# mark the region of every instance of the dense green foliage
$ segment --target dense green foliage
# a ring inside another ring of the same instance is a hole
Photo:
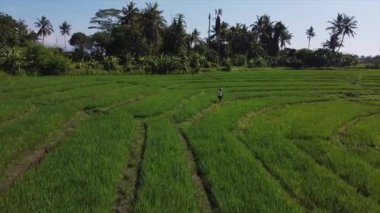
[[[172,20],[167,21],[163,16],[163,11],[159,9],[158,3],[146,3],[145,8],[138,8],[134,2],[130,2],[124,7],[119,9],[115,8],[103,9],[98,10],[90,21],[90,28],[99,30],[92,35],[87,35],[81,32],[74,32],[69,40],[69,44],[74,47],[73,51],[67,52],[67,38],[71,33],[71,25],[65,21],[59,26],[60,32],[65,38],[64,52],[60,49],[49,56],[43,53],[51,50],[41,51],[41,57],[49,57],[50,64],[40,65],[28,60],[28,52],[34,48],[32,43],[41,40],[43,45],[46,38],[55,30],[48,18],[44,16],[36,20],[35,25],[37,33],[30,31],[23,21],[16,21],[11,16],[0,13],[0,67],[12,75],[25,74],[55,75],[64,73],[77,74],[122,73],[140,73],[159,74],[199,72],[211,68],[215,68],[223,70],[232,70],[232,66],[243,67],[281,67],[300,68],[341,67],[354,66],[363,61],[357,56],[340,52],[346,38],[354,37],[357,24],[356,18],[339,13],[336,19],[328,22],[329,39],[323,43],[322,48],[310,50],[310,41],[316,35],[312,26],[306,30],[306,37],[309,41],[308,49],[297,49],[286,48],[291,44],[292,34],[284,22],[275,21],[268,15],[257,16],[256,20],[250,25],[241,24],[229,25],[223,18],[222,9],[215,10],[214,23],[211,27],[211,13],[210,18],[210,31],[207,38],[200,38],[200,32],[196,29],[188,33],[185,17],[181,14],[177,14]],[[364,68],[379,68],[378,60],[374,57],[372,62],[357,66]],[[73,63],[69,63],[63,57],[69,58]]]
[[[134,188],[119,189],[119,183],[125,181],[138,190],[132,194],[131,209],[140,212],[207,212],[214,209],[223,212],[301,212],[305,211],[340,212],[378,212],[380,208],[380,157],[379,153],[380,135],[379,70],[361,70],[297,71],[272,69],[252,72],[215,73],[205,73],[197,75],[139,76],[101,76],[25,77],[0,78],[0,97],[4,104],[0,104],[0,188],[7,179],[34,151],[53,143],[55,148],[46,153],[44,158],[22,173],[15,183],[0,193],[0,209],[5,212],[46,211],[100,212],[111,211],[120,194],[131,194]],[[140,168],[137,182],[125,175],[125,168]],[[224,87],[225,96],[222,104],[216,101],[216,89]],[[212,207],[202,204],[202,193],[212,202]],[[130,153],[137,147],[142,147],[142,154]],[[68,126],[74,129],[71,133],[63,131]],[[199,188],[199,184],[204,184],[209,190]],[[131,159],[137,159],[137,164],[130,164]],[[192,164],[197,165],[197,172],[192,169]]]

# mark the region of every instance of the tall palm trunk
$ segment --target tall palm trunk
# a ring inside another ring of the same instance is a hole
[[[67,41],[66,40],[66,34],[64,35],[65,47],[65,52],[67,52],[66,45]]]
[[[310,44],[311,38],[309,38],[308,48],[310,51]]]
[[[343,34],[342,41],[341,39],[340,46],[338,48],[337,52],[339,52],[341,47],[343,46],[343,42],[345,37],[345,34]]]

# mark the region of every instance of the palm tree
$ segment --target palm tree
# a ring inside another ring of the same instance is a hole
[[[65,20],[59,27],[61,31],[61,33],[64,37],[65,43],[65,51],[67,50],[66,47],[67,41],[66,36],[69,35],[70,35],[71,27],[70,23],[69,25]]]
[[[354,16],[350,17],[345,14],[341,13],[338,13],[337,17],[335,20],[327,22],[333,25],[325,29],[327,30],[331,30],[331,34],[334,35],[339,36],[337,37],[342,36],[342,39],[340,40],[340,44],[337,51],[339,52],[340,49],[343,45],[344,40],[345,36],[352,37],[354,37],[356,33],[355,33],[354,29],[357,29],[357,24],[358,22],[356,21]]]
[[[126,6],[128,7],[123,7],[121,11],[122,15],[121,19],[121,23],[130,26],[136,21],[140,13],[139,9],[137,8],[135,3],[132,1]]]
[[[38,36],[41,36],[42,34],[43,41],[43,45],[45,37],[51,35],[53,31],[54,33],[53,27],[50,21],[44,16],[42,16],[41,19],[37,19],[37,22],[35,22],[35,26],[39,29],[37,33]]]
[[[283,50],[286,46],[286,44],[292,45],[291,44],[290,40],[293,38],[293,34],[288,31],[288,29],[285,29],[285,30],[281,32],[280,37],[280,46]]]
[[[195,30],[188,36],[188,44],[191,49],[194,45],[195,44],[199,42],[200,40],[199,35],[200,37],[200,33],[197,29],[193,29]]]
[[[331,52],[335,52],[336,48],[339,48],[344,45],[343,44],[339,42],[339,35],[337,34],[332,34],[330,37],[330,39],[325,41],[322,45],[324,45],[322,46],[329,49],[333,51]]]
[[[344,17],[344,14],[340,13],[338,13],[337,18],[332,21],[327,22],[329,23],[333,26],[331,26],[327,28],[326,29],[326,30],[330,30],[332,31],[331,34],[336,34],[340,35],[342,30],[342,25]]]
[[[340,45],[341,44],[339,48],[338,49],[338,53],[339,51],[341,46],[343,46],[344,39],[346,35],[350,38],[350,37],[354,37],[356,33],[355,32],[354,30],[357,29],[357,25],[358,21],[356,21],[354,16],[352,16],[350,17],[344,14],[343,22],[341,26],[341,33],[342,37],[341,41]]]
[[[309,42],[308,47],[309,50],[310,48],[310,42],[312,38],[316,36],[315,31],[314,33],[314,28],[311,26],[310,28],[306,30],[306,32],[307,38]]]
[[[270,41],[270,46],[269,51],[270,55],[276,55],[279,51],[280,48],[283,48],[287,45],[285,44],[290,44],[290,41],[293,36],[288,30],[286,26],[281,22],[278,22],[274,25],[273,30],[273,35]]]
[[[149,46],[152,47],[152,45],[156,45],[159,41],[160,37],[161,32],[162,34],[162,29],[164,29],[166,21],[162,15],[163,11],[159,11],[158,8],[158,4],[157,2],[153,4],[151,3],[146,3],[146,7],[143,11],[142,15],[143,21],[142,25],[143,24],[142,28],[143,34],[146,39]]]
[[[215,21],[215,25],[214,30],[216,35],[217,41],[218,50],[218,54],[220,54],[220,38],[221,22],[221,17],[220,17],[222,14],[222,9],[219,9],[215,10],[215,17],[216,15]]]
[[[269,50],[270,46],[270,41],[272,37],[273,27],[273,23],[268,15],[264,15],[262,16],[257,16],[257,20],[252,26],[251,24],[252,30],[252,32],[257,36],[262,47],[267,51]]]

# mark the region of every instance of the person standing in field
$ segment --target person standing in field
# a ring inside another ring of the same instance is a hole
[[[217,96],[219,100],[219,102],[222,102],[223,98],[223,88],[219,88],[217,92]]]

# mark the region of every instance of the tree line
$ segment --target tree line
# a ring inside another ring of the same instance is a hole
[[[233,66],[246,66],[250,67],[273,66],[290,67],[294,68],[309,67],[347,66],[356,64],[359,60],[355,55],[341,53],[340,49],[344,44],[345,39],[354,37],[357,24],[355,18],[339,12],[335,20],[329,21],[327,29],[329,37],[318,50],[310,50],[310,42],[316,35],[312,26],[306,30],[305,37],[308,41],[308,47],[298,50],[289,48],[293,35],[283,21],[275,21],[268,15],[257,16],[256,20],[250,25],[240,24],[230,25],[223,20],[223,11],[218,9],[208,17],[209,25],[208,36],[200,39],[200,32],[196,29],[187,34],[187,24],[183,14],[178,14],[169,22],[163,17],[163,11],[159,9],[158,3],[146,3],[145,8],[138,8],[134,2],[129,2],[125,7],[118,9],[112,8],[98,10],[90,21],[90,29],[97,29],[91,36],[81,32],[76,32],[71,35],[71,25],[65,21],[58,27],[65,40],[64,49],[44,47],[45,39],[53,33],[54,29],[48,18],[44,16],[36,20],[35,25],[37,32],[30,30],[24,21],[17,21],[7,14],[0,13],[0,43],[2,47],[0,51],[0,64],[2,68],[14,73],[23,71],[50,74],[57,74],[73,70],[89,72],[104,70],[108,71],[131,72],[139,71],[147,73],[197,72],[203,69],[214,69],[220,67],[229,70]],[[39,64],[31,64],[25,60],[30,59],[33,55],[43,61]],[[68,42],[74,47],[73,51],[67,52],[67,36],[71,36]],[[35,54],[45,53],[41,58]],[[51,60],[58,64],[49,64]],[[46,56],[50,60],[42,60]]]

